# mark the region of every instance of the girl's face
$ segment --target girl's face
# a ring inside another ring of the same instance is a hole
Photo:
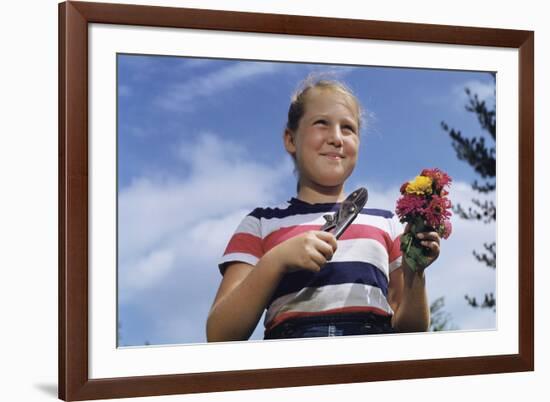
[[[359,144],[358,117],[356,109],[349,99],[342,94],[333,91],[313,89],[308,95],[304,114],[300,120],[297,130],[292,134],[287,128],[284,138],[287,151],[295,157],[296,165],[302,186],[306,185],[314,188],[323,187],[333,187],[342,185],[351,174],[355,166],[357,160]]]

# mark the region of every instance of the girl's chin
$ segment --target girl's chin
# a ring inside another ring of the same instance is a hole
[[[334,169],[328,169],[326,170],[321,167],[319,167],[311,176],[307,175],[310,177],[310,181],[316,185],[316,186],[330,188],[341,187],[345,182],[351,173],[346,171],[343,169],[339,169],[335,171]]]
[[[344,177],[337,177],[333,178],[323,178],[315,181],[316,184],[321,187],[330,188],[340,187],[343,186],[346,178]]]
[[[320,175],[317,177],[319,185],[320,184],[322,184],[328,186],[336,186],[344,184],[344,183],[349,176],[350,175],[345,173],[347,172],[340,172],[336,173],[334,172],[330,172],[330,174]]]

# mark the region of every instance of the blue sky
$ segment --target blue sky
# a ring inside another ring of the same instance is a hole
[[[296,182],[290,157],[284,151],[282,137],[290,96],[302,79],[312,72],[322,73],[342,80],[353,89],[366,111],[366,126],[362,133],[359,162],[346,187],[349,192],[360,185],[369,188],[369,206],[393,210],[400,185],[427,167],[439,167],[454,178],[450,199],[468,205],[471,198],[478,197],[469,186],[476,176],[467,164],[458,160],[447,135],[439,125],[443,121],[469,135],[480,135],[480,129],[476,117],[465,110],[466,96],[463,88],[468,87],[494,106],[494,81],[488,73],[419,69],[287,63],[136,55],[118,55],[118,247],[119,345],[205,343],[205,319],[221,278],[216,265],[229,237],[245,214],[256,206],[284,201],[295,195]],[[466,330],[495,328],[496,322],[494,312],[474,310],[466,305],[463,294],[478,296],[495,289],[495,273],[476,262],[470,251],[495,238],[495,226],[453,219],[454,235],[442,245],[442,256],[427,270],[430,299],[443,296],[455,327]],[[257,328],[252,338],[261,339],[261,328]]]

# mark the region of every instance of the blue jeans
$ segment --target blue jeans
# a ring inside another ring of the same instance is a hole
[[[391,323],[391,317],[380,316],[372,313],[351,313],[347,314],[339,314],[327,316],[303,317],[286,320],[265,333],[264,339],[275,339],[298,338],[338,336],[375,334],[394,333]]]

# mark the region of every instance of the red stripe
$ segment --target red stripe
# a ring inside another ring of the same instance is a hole
[[[381,229],[374,226],[361,224],[353,224],[341,235],[340,240],[361,239],[372,239],[377,241],[390,253],[394,245],[388,233]],[[298,225],[279,229],[267,236],[264,240],[264,250],[267,251],[284,241],[308,231],[320,229],[321,225]]]
[[[401,256],[402,254],[401,250],[400,249],[400,236],[397,236],[392,245],[392,247],[389,253],[389,262],[391,263]]]
[[[237,233],[232,236],[229,242],[223,255],[234,253],[243,253],[250,254],[258,258],[262,257],[264,253],[262,245],[261,238],[247,233]]]
[[[319,316],[343,313],[358,313],[371,312],[378,315],[387,317],[392,315],[387,312],[378,308],[370,306],[354,306],[350,307],[345,307],[326,310],[318,312],[292,312],[282,313],[276,316],[266,327],[266,331],[270,330],[276,326],[289,319],[301,317],[308,317]]]
[[[295,225],[297,226],[284,227],[273,232],[267,236],[264,240],[264,248],[266,252],[270,250],[277,245],[289,239],[297,236],[308,231],[312,231],[313,230],[318,231],[322,225]]]

